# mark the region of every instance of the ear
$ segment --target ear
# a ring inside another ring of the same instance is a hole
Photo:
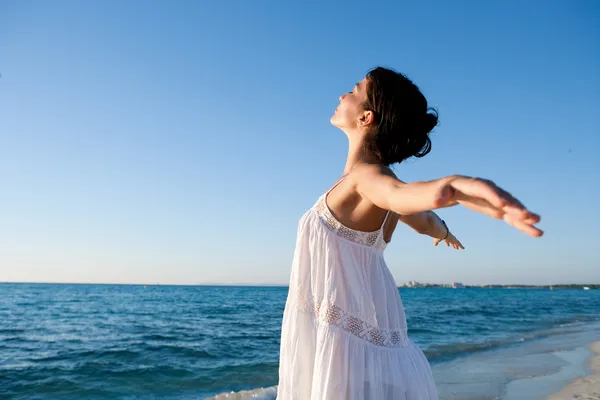
[[[359,120],[359,125],[365,127],[373,123],[374,123],[374,115],[373,111],[368,110],[370,111],[364,111],[360,117]]]

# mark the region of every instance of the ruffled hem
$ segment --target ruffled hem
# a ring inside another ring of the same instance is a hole
[[[429,364],[423,353],[417,345],[409,339],[405,347],[387,347],[375,345],[358,337],[339,327],[312,318],[310,314],[296,313],[294,320],[302,334],[283,338],[286,342],[282,349],[280,369],[280,379],[277,399],[282,400],[419,400],[438,400],[437,392]]]

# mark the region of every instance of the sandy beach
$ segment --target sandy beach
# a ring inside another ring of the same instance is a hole
[[[600,400],[600,341],[595,341],[589,347],[589,349],[596,354],[590,358],[589,365],[594,372],[592,374],[578,379],[568,385],[559,392],[548,397],[547,400],[569,400],[573,399],[580,400]]]

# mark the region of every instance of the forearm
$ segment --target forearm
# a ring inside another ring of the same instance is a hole
[[[435,238],[442,239],[447,237],[448,231],[447,227],[443,221],[435,212],[431,211],[426,211],[425,214],[428,222],[427,227],[422,233]]]

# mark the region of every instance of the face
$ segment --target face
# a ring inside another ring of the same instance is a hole
[[[371,114],[363,109],[362,105],[367,99],[367,79],[365,78],[355,85],[351,92],[341,95],[339,99],[340,103],[330,121],[335,126],[341,129],[348,129],[352,130],[364,125],[364,118]]]

